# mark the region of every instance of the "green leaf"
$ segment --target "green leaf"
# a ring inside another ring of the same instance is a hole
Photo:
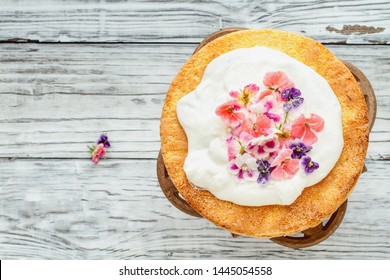
[[[89,149],[91,153],[95,151],[96,147],[97,146],[93,145],[91,146],[87,146]]]

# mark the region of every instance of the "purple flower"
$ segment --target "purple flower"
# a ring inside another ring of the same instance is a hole
[[[290,156],[294,159],[300,159],[304,156],[306,156],[306,152],[307,153],[313,148],[310,146],[306,146],[303,142],[299,141],[298,141],[291,143],[289,146],[289,148],[293,150],[293,152]]]
[[[283,110],[286,112],[288,112],[293,109],[296,108],[297,108],[304,102],[304,98],[300,97],[301,95],[301,93],[299,89],[295,88],[288,88],[284,90],[283,91],[281,94],[282,99],[286,101],[286,102],[283,106]]]
[[[100,135],[100,136],[97,143],[99,144],[103,144],[105,148],[107,148],[111,146],[109,141],[108,140],[108,136],[104,134]]]
[[[293,106],[291,102],[286,102],[285,104],[284,102],[283,109],[285,112],[289,112],[292,108],[293,110]]]
[[[266,185],[268,182],[270,178],[270,175],[273,169],[273,168],[270,167],[270,165],[269,161],[265,160],[258,160],[257,162],[258,166],[257,168],[259,172],[259,177],[258,175],[257,183],[261,184],[262,185]]]
[[[306,174],[307,175],[311,174],[313,172],[317,169],[319,168],[319,164],[311,160],[311,158],[307,156],[303,156],[301,160],[301,166],[303,167]]]

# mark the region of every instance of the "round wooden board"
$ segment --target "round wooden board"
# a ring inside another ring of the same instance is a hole
[[[164,194],[169,201],[177,208],[183,212],[190,215],[197,217],[203,217],[199,213],[194,210],[181,196],[179,192],[174,185],[169,176],[164,163],[161,152],[159,152],[157,163],[157,175],[160,186]]]
[[[329,220],[314,227],[305,230],[300,233],[301,236],[287,236],[272,238],[270,240],[280,245],[292,248],[303,248],[313,246],[325,240],[334,233],[343,220],[347,207],[347,199],[330,218]],[[161,189],[169,201],[177,208],[187,214],[197,217],[202,217],[199,213],[194,210],[180,195],[178,191],[170,179],[160,151],[157,161],[157,175]],[[376,100],[374,91],[367,77],[355,66],[345,61],[343,62],[355,77],[360,86],[365,98],[368,107],[369,121],[370,131],[374,124],[376,113]],[[193,52],[195,53],[208,43],[217,38],[236,31],[245,30],[245,28],[226,28],[213,33],[204,39]],[[233,234],[233,237],[238,236]],[[363,172],[367,169],[365,167]]]

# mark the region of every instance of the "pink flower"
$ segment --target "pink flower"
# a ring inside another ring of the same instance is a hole
[[[241,151],[241,147],[242,147],[239,141],[238,141],[232,136],[226,140],[228,151],[228,157],[229,161],[234,159],[238,153],[239,155]]]
[[[240,125],[245,116],[242,112],[237,112],[242,108],[236,100],[231,100],[217,107],[215,113],[222,118],[223,121],[230,126],[234,128]]]
[[[272,94],[265,96],[262,100],[257,103],[253,104],[250,108],[251,112],[253,112],[259,114],[263,114],[275,122],[279,122],[282,118],[281,116],[284,115],[283,107],[283,103],[278,101],[277,98],[277,94],[272,93]]]
[[[244,119],[240,126],[233,130],[232,133],[234,136],[239,137],[244,132],[248,134],[251,134],[254,126],[254,121],[249,118],[245,118],[247,119]]]
[[[246,85],[242,91],[241,89],[241,92],[236,91],[232,91],[229,93],[231,97],[235,98],[243,107],[247,107],[249,103],[251,105],[255,97],[259,90],[259,87],[255,84],[248,84],[250,85]]]
[[[264,77],[263,82],[266,87],[271,90],[281,92],[285,89],[294,87],[294,83],[290,80],[289,79],[285,73],[281,71],[276,71],[278,72],[270,72],[266,73]]]
[[[307,118],[302,114],[296,119],[292,122],[291,133],[291,137],[301,139],[305,144],[310,146],[315,143],[318,139],[316,135],[313,131],[317,132],[321,132],[324,127],[324,119],[317,115],[313,113],[309,115],[309,118]]]
[[[241,155],[242,154],[238,154],[235,159],[231,160],[229,163],[231,172],[235,175],[236,179],[238,182],[242,182],[245,180],[254,181],[256,180],[258,175],[256,159],[246,152],[245,154]]]
[[[270,128],[272,127],[273,123],[273,122],[271,119],[264,115],[261,115],[257,117],[254,129],[254,136],[267,135],[270,133]]]
[[[241,132],[239,136],[239,140],[242,146],[242,147],[246,146],[248,142],[252,140],[254,137],[254,136],[246,132]]]
[[[261,100],[267,96],[272,95],[273,93],[273,91],[268,89],[263,91],[262,91],[258,97],[257,102],[261,101]]]
[[[106,148],[104,147],[104,143],[101,143],[96,147],[92,153],[92,162],[96,164],[99,162],[100,158],[104,156],[106,152]]]
[[[248,143],[245,148],[247,152],[252,154],[252,155],[258,159],[262,159],[270,156],[270,154],[278,150],[279,148],[279,144],[277,140],[277,136],[273,135],[269,135],[267,136],[262,136],[255,138],[248,142]]]
[[[290,149],[282,149],[276,157],[271,163],[271,167],[275,167],[271,174],[271,178],[275,179],[276,180],[282,180],[287,178],[290,179],[298,172],[299,168],[299,160],[297,159],[293,159],[292,160],[291,155],[293,151]]]
[[[241,139],[243,133],[245,133],[245,135],[251,135],[252,137],[253,138],[258,137],[262,135],[267,135],[271,133],[272,131],[271,127],[272,128],[274,124],[273,121],[266,116],[265,115],[261,115],[257,117],[255,121],[252,120],[248,118],[244,120],[236,133],[240,136]]]

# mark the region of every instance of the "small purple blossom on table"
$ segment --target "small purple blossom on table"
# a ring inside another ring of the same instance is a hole
[[[92,157],[92,162],[96,164],[100,161],[100,160],[106,153],[107,148],[108,148],[111,146],[109,140],[108,142],[108,137],[106,134],[102,134],[97,141],[97,146],[93,145],[89,146],[88,147],[91,153]]]
[[[99,144],[103,144],[105,148],[107,148],[111,146],[109,141],[108,140],[108,136],[105,134],[104,134],[100,135],[100,136],[97,143]]]

